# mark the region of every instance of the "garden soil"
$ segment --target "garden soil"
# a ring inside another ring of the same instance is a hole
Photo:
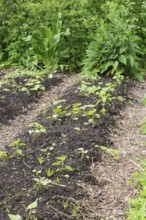
[[[141,101],[146,91],[145,87],[145,83],[137,83],[133,81],[126,82],[118,88],[115,95],[125,97],[126,101],[124,104],[114,101],[107,108],[108,112],[99,119],[95,120],[94,126],[89,125],[84,118],[72,120],[70,116],[64,116],[58,120],[51,118],[54,106],[53,101],[58,99],[67,106],[80,102],[84,105],[94,104],[97,100],[94,96],[85,96],[80,93],[78,89],[79,85],[76,81],[76,77],[68,77],[65,80],[61,79],[54,81],[54,85],[51,90],[48,90],[35,104],[35,100],[28,101],[25,114],[23,113],[22,109],[10,119],[9,112],[4,114],[5,120],[1,120],[0,141],[1,148],[5,149],[10,157],[0,162],[0,219],[4,220],[8,220],[8,213],[21,215],[23,220],[30,218],[40,220],[50,220],[83,219],[100,220],[102,216],[108,220],[122,219],[126,219],[125,211],[128,209],[127,199],[135,194],[130,186],[127,186],[127,182],[131,177],[132,172],[139,171],[140,167],[134,158],[144,156],[146,152],[142,143],[145,139],[139,132],[140,123],[145,115],[145,108]],[[34,121],[42,125],[47,130],[37,135],[32,135],[28,125]],[[107,148],[120,150],[120,158],[115,160],[113,156],[101,151],[100,147],[94,146],[106,146]],[[15,140],[19,141],[22,147],[21,151],[8,144]],[[37,200],[37,207],[29,211],[28,205]],[[64,157],[65,162],[61,166],[57,166],[59,159]],[[109,81],[109,77],[103,77],[102,81]],[[86,152],[81,154],[81,149],[86,149]]]

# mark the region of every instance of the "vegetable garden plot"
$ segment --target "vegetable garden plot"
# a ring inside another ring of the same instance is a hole
[[[21,75],[19,74],[13,74],[11,73],[8,78],[6,76],[1,80],[0,85],[0,123],[6,123],[10,120],[8,119],[13,119],[18,115],[27,112],[30,103],[37,102],[39,98],[43,93],[46,90],[50,90],[52,87],[57,85],[62,82],[62,76],[50,78],[46,75],[43,74],[37,75],[37,73],[31,76],[26,74]]]
[[[97,97],[92,93],[89,95],[83,93],[83,87],[79,89],[79,84],[70,89],[60,100],[54,101],[47,112],[37,118],[35,122],[31,123],[26,131],[9,145],[6,152],[1,153],[1,160],[0,171],[1,175],[0,188],[0,192],[1,196],[0,201],[0,218],[9,219],[7,214],[20,215],[24,219],[35,219],[42,220],[49,219],[53,220],[66,219],[82,219],[84,210],[80,201],[83,197],[87,196],[83,189],[77,185],[80,181],[98,185],[98,179],[95,179],[90,172],[90,166],[93,162],[101,160],[101,151],[99,146],[105,146],[110,147],[110,142],[108,138],[108,133],[110,129],[114,124],[114,116],[119,113],[122,103],[111,99],[111,104],[105,103],[107,113],[103,115],[103,104],[96,105],[98,101]],[[118,98],[127,94],[128,85],[126,83],[118,87],[114,96]],[[91,88],[100,87],[99,91],[103,92],[104,86],[103,81],[108,82],[107,77],[106,80],[103,79],[93,85],[89,81]],[[84,213],[85,216],[89,214]],[[30,209],[30,204],[32,204]]]

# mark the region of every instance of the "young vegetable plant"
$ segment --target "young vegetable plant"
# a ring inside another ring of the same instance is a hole
[[[8,155],[6,151],[0,151],[0,159],[4,159],[8,157]]]
[[[33,211],[37,208],[38,202],[37,204],[38,199],[36,199],[33,203],[29,204],[26,209],[26,213],[27,215],[26,220],[36,220],[38,219],[34,216]],[[12,220],[22,220],[23,219],[19,214],[15,215],[11,214],[8,214],[9,219]]]
[[[15,156],[15,154],[20,156],[24,156],[23,152],[21,148],[24,147],[26,147],[26,144],[22,142],[18,139],[14,141],[9,144],[8,147],[10,147],[15,153],[14,155],[13,153],[11,157]]]
[[[34,139],[38,137],[41,133],[46,133],[46,128],[44,126],[37,122],[34,122],[30,124],[29,127],[28,133],[33,136],[31,137]]]
[[[67,158],[67,156],[65,155],[57,157],[56,158],[56,162],[55,162],[51,165],[55,166],[59,166],[59,168],[57,168],[56,172],[64,170],[72,172],[74,170],[73,167],[69,166],[71,165],[66,165],[65,162]]]
[[[83,160],[85,158],[89,159],[89,158],[88,154],[87,156],[88,150],[86,150],[83,148],[78,148],[77,150],[79,155],[81,156],[81,160]]]

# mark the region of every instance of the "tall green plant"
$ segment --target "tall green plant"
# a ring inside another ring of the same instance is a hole
[[[66,35],[69,35],[69,29],[66,30],[66,32],[61,32],[62,26],[61,13],[59,13],[52,23],[52,29],[48,27],[43,27],[39,30],[34,31],[32,37],[32,46],[34,51],[37,55],[38,59],[38,62],[42,62],[44,64],[46,68],[48,68],[52,71],[57,68],[60,54],[61,51],[59,51],[59,44],[62,39],[61,38]]]
[[[112,73],[118,72],[133,76],[138,79],[142,81],[142,77],[140,65],[140,59],[141,51],[139,45],[139,41],[140,41],[139,37],[135,34],[133,29],[135,28],[133,24],[125,20],[128,16],[129,12],[122,4],[121,6],[117,3],[112,2],[108,2],[103,6],[103,10],[107,13],[106,19],[100,21],[94,41],[90,44],[86,52],[86,57],[83,63],[84,65],[83,70],[83,74],[91,75],[97,73]]]

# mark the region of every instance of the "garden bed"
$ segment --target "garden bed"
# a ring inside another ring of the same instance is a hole
[[[41,79],[41,75],[38,77],[34,75],[28,79],[26,74],[16,76],[12,73],[10,73],[8,79],[6,73],[4,73],[0,83],[0,124],[6,124],[10,121],[8,120],[12,120],[18,115],[26,113],[32,106],[29,104],[33,103],[37,103],[39,99],[42,95],[44,91],[49,91],[53,86],[57,86],[58,84],[62,82],[63,78],[64,77],[58,74],[52,78],[48,78],[46,75],[45,77],[42,73],[42,77]],[[15,77],[12,76],[14,75]]]
[[[102,111],[102,106],[94,104],[98,101],[96,96],[92,94],[88,95],[81,92],[79,88],[79,84],[75,85],[66,91],[62,97],[51,104],[49,109],[43,114],[37,117],[35,122],[31,124],[22,135],[21,135],[8,146],[6,146],[5,159],[1,158],[0,171],[1,175],[0,188],[0,218],[8,220],[8,213],[15,214],[19,214],[24,219],[50,220],[81,219],[85,219],[84,216],[88,217],[88,213],[84,213],[84,207],[82,207],[81,200],[89,195],[79,186],[81,182],[86,182],[101,187],[97,179],[93,177],[90,171],[90,165],[94,162],[101,161],[102,150],[99,146],[113,147],[108,134],[115,124],[115,116],[119,114],[120,110],[125,103],[116,101],[116,97],[122,96],[126,98],[129,89],[132,83],[124,83],[116,88],[115,97],[110,104],[106,103],[106,113],[101,115],[98,119],[98,112]],[[107,83],[112,81],[112,79],[104,76],[97,82],[93,85],[97,87],[103,82]],[[33,203],[35,201],[35,207],[29,209],[28,205]],[[92,109],[97,110],[90,114]],[[86,107],[89,111],[84,111]]]

